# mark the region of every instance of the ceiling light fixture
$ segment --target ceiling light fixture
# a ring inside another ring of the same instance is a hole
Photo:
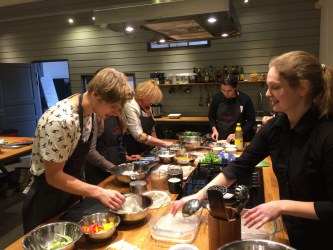
[[[244,3],[248,3],[250,1],[248,0],[244,0]]]
[[[220,36],[224,37],[228,37],[230,35],[226,33],[222,33],[222,35]]]
[[[214,17],[210,17],[208,20],[209,23],[214,23],[218,20]]]
[[[95,16],[92,16],[92,20],[95,21]]]
[[[68,21],[71,25],[72,24],[74,23],[74,19],[73,18],[69,18]]]
[[[162,38],[162,39],[159,40],[159,43],[165,43],[166,41],[166,40]]]
[[[125,31],[130,32],[134,31],[134,28],[131,26],[127,26],[125,29]]]

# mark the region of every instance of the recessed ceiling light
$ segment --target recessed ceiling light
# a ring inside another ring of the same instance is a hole
[[[208,20],[209,23],[214,23],[218,20],[214,17],[210,17]]]
[[[244,3],[248,3],[250,1],[248,0],[244,0]]]
[[[224,37],[228,37],[230,35],[226,33],[222,33],[222,35],[220,36]]]
[[[160,43],[164,43],[165,41],[165,39],[160,39],[159,41]]]
[[[132,32],[134,29],[132,26],[128,26],[124,29],[128,32]]]
[[[95,21],[95,17],[93,16],[92,15],[92,20]]]
[[[69,17],[68,21],[71,25],[72,24],[74,23],[74,19],[70,18]]]

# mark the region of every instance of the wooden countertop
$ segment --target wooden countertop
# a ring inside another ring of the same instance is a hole
[[[157,118],[155,118],[156,122],[176,123],[194,122],[200,122],[198,123],[207,122],[208,124],[208,117],[181,117],[176,119],[172,119],[166,116],[165,117]]]
[[[25,153],[30,152],[32,148],[32,144],[20,148],[14,149],[9,149],[1,148],[0,155],[0,161],[3,161],[16,156],[21,155]],[[33,138],[29,137],[0,137],[0,139],[5,139],[8,141],[8,145],[10,143],[24,141],[29,140],[33,140]]]
[[[124,240],[138,247],[143,250],[167,249],[177,243],[173,243],[158,241],[152,238],[149,230],[148,223],[150,219],[156,210],[157,209],[151,209],[145,219],[140,223],[133,225],[126,225],[120,224],[117,228],[116,233],[108,240],[98,243],[90,241],[83,237],[75,244],[75,249],[105,249],[107,246],[120,240]],[[279,199],[279,195],[276,180],[271,168],[271,162],[269,158],[266,159],[270,166],[263,168],[265,191],[265,200],[267,201],[275,199]],[[209,250],[209,245],[208,236],[207,213],[204,209],[202,216],[202,220],[197,233],[195,240],[191,243],[201,250]],[[130,192],[129,187],[119,184],[113,175],[111,176],[98,185],[110,189],[115,189],[121,192]],[[273,240],[286,244],[288,244],[288,238],[285,232],[283,231],[277,234]],[[22,250],[21,244],[23,237],[5,249],[8,250]],[[268,232],[272,232],[273,228],[273,223],[271,223],[265,226],[265,227]],[[177,195],[176,195],[169,193],[173,201]],[[150,182],[147,178],[147,185],[149,191],[150,189]]]

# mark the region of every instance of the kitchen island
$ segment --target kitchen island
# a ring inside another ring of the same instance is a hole
[[[94,242],[83,237],[75,244],[75,249],[104,249],[111,244],[120,240],[124,240],[138,247],[143,250],[167,249],[176,243],[158,241],[152,238],[149,230],[148,223],[150,219],[156,210],[157,209],[150,209],[146,218],[141,222],[131,225],[119,224],[115,233],[110,239],[102,242]],[[201,250],[209,250],[208,231],[208,226],[206,222],[207,221],[206,210],[204,210],[202,216],[201,222],[195,239],[191,244],[195,245]],[[264,172],[264,181],[268,181],[268,184],[264,183],[265,187],[265,197],[266,201],[278,198],[278,193],[276,186],[276,181],[274,182],[275,177],[272,173],[270,166],[265,168]],[[116,180],[114,176],[110,176],[102,182],[99,185],[105,188],[115,189],[121,192],[129,192],[129,187],[122,185]],[[275,236],[274,240],[283,243],[288,243],[287,237],[284,231],[281,231]],[[9,250],[22,250],[21,242],[23,237],[5,249]],[[271,223],[265,227],[269,233],[272,232],[273,227],[273,223]],[[176,199],[177,195],[168,193],[173,201]],[[150,189],[150,181],[148,177],[147,182],[148,191]],[[53,221],[59,220],[60,216],[51,220]],[[268,157],[267,161],[270,165],[270,160]]]

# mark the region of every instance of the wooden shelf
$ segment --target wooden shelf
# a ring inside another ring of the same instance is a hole
[[[181,86],[197,86],[214,85],[219,85],[222,83],[216,83],[218,82],[213,83],[209,82],[210,83],[194,83],[178,84],[159,84],[160,87],[164,87]],[[242,84],[262,84],[262,85],[266,83],[266,81],[240,81],[237,83]]]

